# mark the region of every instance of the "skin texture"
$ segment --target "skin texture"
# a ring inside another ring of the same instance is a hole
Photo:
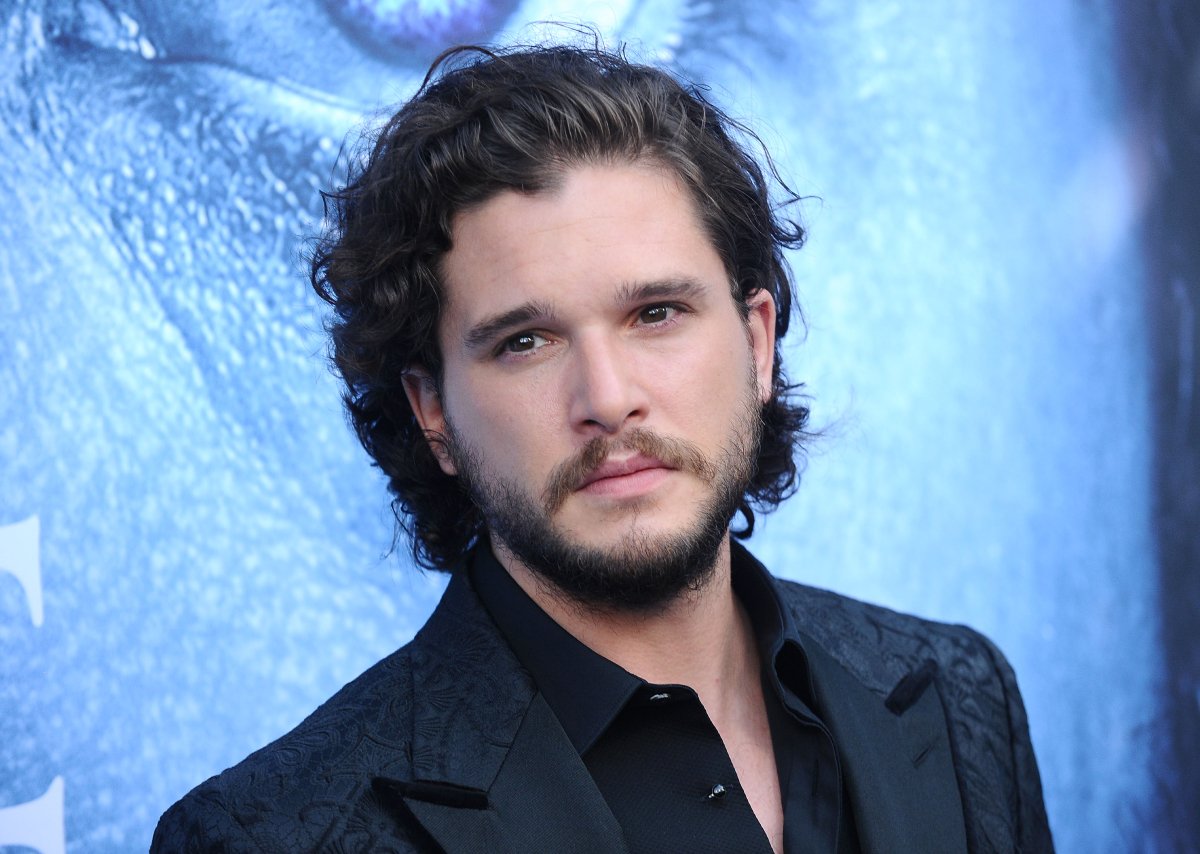
[[[496,476],[542,494],[556,466],[580,452],[592,440],[644,427],[691,443],[708,459],[719,458],[744,409],[746,378],[753,367],[759,388],[768,389],[773,306],[764,294],[756,298],[748,325],[739,318],[723,265],[696,222],[689,197],[669,174],[649,164],[571,169],[559,190],[535,196],[506,193],[456,218],[455,245],[445,261],[447,304],[439,336],[444,358],[443,398],[427,383],[409,383],[410,398],[426,432],[445,436],[448,418],[458,435]],[[657,469],[591,484],[570,494],[553,515],[560,531],[582,543],[599,547],[616,547],[633,533],[646,536],[676,531],[691,519],[708,488],[701,478],[680,470]],[[538,308],[535,315],[472,343],[469,332],[525,304]],[[687,281],[690,293],[630,299],[627,292],[646,286]],[[433,443],[445,472],[458,473],[443,445]]]
[[[405,389],[445,472],[459,475],[458,461],[469,459],[483,470],[482,477],[521,492],[532,507],[540,503],[554,532],[582,547],[618,555],[647,550],[694,527],[714,492],[713,478],[683,467],[649,464],[621,441],[635,430],[649,431],[693,448],[703,459],[728,465],[729,447],[747,438],[746,410],[770,392],[775,306],[767,294],[753,294],[744,320],[731,294],[727,272],[699,223],[691,198],[672,173],[650,163],[570,167],[558,188],[534,196],[507,192],[455,218],[453,247],[444,263],[446,306],[438,335],[445,362],[440,394],[428,375],[415,368]],[[551,616],[584,643],[644,679],[693,686],[722,737],[758,818],[776,850],[782,846],[782,811],[751,630],[730,586],[727,529],[708,578],[653,610],[597,609],[572,600],[523,560],[492,530],[493,547],[506,570]],[[577,479],[576,488],[547,502],[547,484],[598,438],[613,443],[604,467]],[[453,424],[453,441],[469,450],[452,454],[445,442]],[[518,323],[496,323],[525,306]],[[639,470],[626,474],[621,466],[632,461]]]

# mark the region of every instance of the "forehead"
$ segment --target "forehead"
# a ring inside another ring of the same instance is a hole
[[[669,168],[649,163],[627,163],[615,165],[581,165],[567,169],[554,188],[531,195],[508,190],[456,216],[452,230],[453,246],[442,261],[445,298],[441,331],[449,334],[479,318],[532,300],[551,305],[562,312],[598,307],[618,294],[647,283],[685,279],[728,291],[728,279],[722,263],[705,230],[690,191]]]

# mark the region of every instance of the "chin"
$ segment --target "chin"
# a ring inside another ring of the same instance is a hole
[[[586,521],[575,520],[555,526],[556,531],[564,540],[572,542],[583,548],[620,554],[626,550],[643,552],[654,542],[677,541],[691,536],[701,525],[695,514],[688,516],[672,513],[655,513],[641,512],[635,509],[625,513],[590,514]]]

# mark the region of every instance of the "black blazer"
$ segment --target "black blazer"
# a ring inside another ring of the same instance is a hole
[[[625,852],[619,827],[554,715],[491,621],[461,571],[454,575],[439,606],[413,641],[352,681],[290,733],[198,787],[164,813],[154,835],[151,852],[581,852]],[[1052,845],[1024,709],[1012,670],[992,643],[968,628],[934,623],[789,582],[776,581],[781,600],[804,632],[821,714],[838,744],[863,851],[878,854],[953,852],[1049,852]]]

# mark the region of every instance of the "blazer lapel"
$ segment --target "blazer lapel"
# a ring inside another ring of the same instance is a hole
[[[805,647],[813,673],[817,703],[838,747],[863,852],[879,854],[898,851],[963,852],[967,850],[964,821],[945,717],[933,678],[936,671],[929,667],[903,678],[889,697],[890,710],[882,697],[868,688],[819,645],[806,639]]]
[[[407,794],[405,805],[447,852],[485,852],[570,851],[582,854],[613,854],[627,851],[619,825],[593,783],[592,778],[541,695],[536,694],[495,781],[486,794],[487,804],[482,808],[462,808]]]
[[[565,850],[584,852],[624,852],[621,830],[579,756],[550,709],[496,629],[464,577],[456,574],[435,614],[415,643],[419,657],[414,659],[413,770],[412,780],[373,779],[376,796],[399,802],[449,854]]]

